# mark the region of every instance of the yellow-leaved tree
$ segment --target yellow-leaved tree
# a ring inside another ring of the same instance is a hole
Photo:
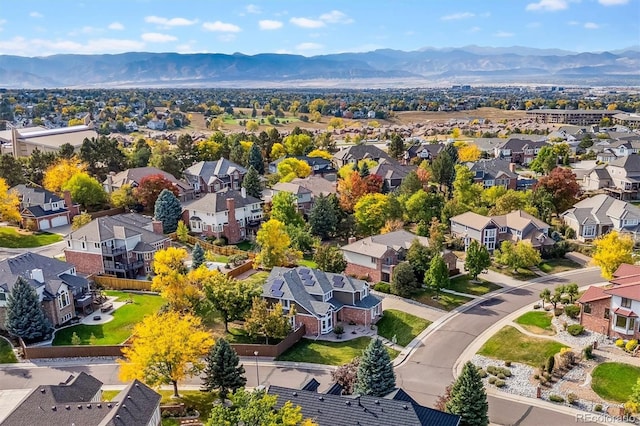
[[[283,223],[275,219],[271,219],[265,222],[257,233],[256,238],[257,243],[260,248],[260,251],[254,260],[254,265],[263,267],[269,270],[275,266],[282,266],[294,264],[302,257],[302,253],[290,248],[291,241]]]
[[[598,238],[593,241],[594,251],[592,257],[593,263],[601,268],[601,273],[602,277],[608,280],[612,278],[615,271],[621,264],[626,263],[634,264],[633,253],[634,242],[631,236],[627,234],[620,234],[616,231],[611,232]]]
[[[474,162],[478,160],[481,155],[481,151],[477,145],[473,144],[466,144],[458,149],[458,158],[460,162]]]
[[[119,359],[120,369],[119,379],[126,381],[137,379],[142,381],[151,386],[158,386],[166,384],[173,384],[174,396],[178,397],[178,381],[199,374],[204,368],[203,358],[208,352],[214,341],[210,334],[202,327],[200,318],[194,316],[173,311],[169,311],[164,313],[148,316],[134,327],[131,346],[123,349],[124,359]]]
[[[61,193],[63,186],[76,174],[84,172],[87,166],[75,157],[70,159],[61,158],[44,171],[43,186],[48,190],[57,193]]]
[[[305,178],[311,174],[311,168],[307,162],[291,157],[292,158],[287,158],[278,163],[277,167],[278,173],[281,177],[281,182],[289,182],[295,178]]]
[[[9,189],[7,182],[4,178],[0,178],[0,216],[3,220],[17,222],[21,219],[19,208],[20,203],[17,191]]]
[[[155,275],[152,281],[152,289],[156,291],[160,292],[161,296],[166,299],[173,310],[183,312],[192,310],[200,300],[204,298],[203,287],[203,283],[211,278],[214,273],[205,266],[190,270],[188,272],[184,262],[188,256],[186,250],[181,248],[169,247],[169,248],[157,251],[154,256],[153,268]]]
[[[333,156],[330,152],[323,150],[318,149],[314,149],[306,155],[309,157],[317,157],[325,159],[330,160],[334,157]]]

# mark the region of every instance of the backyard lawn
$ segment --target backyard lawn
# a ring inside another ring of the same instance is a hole
[[[628,401],[632,392],[632,388],[640,377],[640,367],[638,367],[627,364],[612,362],[608,362],[596,366],[592,373],[592,380],[591,387],[598,395],[604,399],[621,403]]]
[[[0,364],[9,363],[14,363],[18,362],[11,345],[6,339],[0,337]]]
[[[134,301],[119,308],[113,312],[114,319],[107,323],[99,325],[85,325],[81,324],[65,328],[56,332],[55,337],[52,344],[55,346],[70,345],[73,333],[75,332],[81,340],[81,345],[89,345],[92,333],[95,337],[95,345],[116,345],[121,344],[129,338],[132,332],[134,325],[138,323],[145,317],[158,311],[163,304],[167,303],[164,299],[156,295],[139,294],[116,291],[105,291],[110,296],[119,296],[118,301],[123,301],[131,298]]]
[[[422,288],[411,296],[412,299],[420,303],[440,309],[450,311],[472,300],[471,298],[442,292],[437,300],[434,300],[435,293],[432,289]]]
[[[405,346],[409,344],[412,340],[432,323],[432,322],[410,314],[394,309],[388,309],[383,312],[383,317],[377,322],[378,334],[387,339],[392,340],[395,335],[396,341],[398,345]]]
[[[260,284],[261,285],[265,283],[269,275],[269,272],[265,271],[261,271],[253,274],[247,278],[243,280],[248,282]]]
[[[522,333],[513,327],[509,326],[505,326],[487,341],[477,353],[481,355],[502,360],[523,363],[534,367],[538,367],[545,362],[551,356],[559,352],[564,345],[556,341],[528,336]]]
[[[563,258],[556,259],[550,259],[543,262],[538,266],[540,270],[548,274],[553,274],[570,270],[581,268],[581,265],[569,259]]]
[[[43,246],[62,241],[62,236],[55,234],[44,232],[32,233],[28,231],[19,230],[15,227],[0,227],[0,247],[13,248],[30,248]]]
[[[238,249],[245,251],[252,251],[255,247],[255,243],[252,242],[247,240],[239,243],[235,245]]]
[[[317,264],[314,260],[313,262],[311,255],[306,255],[298,262],[300,267],[301,266],[302,266],[310,268],[317,269]]]
[[[536,334],[551,335],[556,334],[551,323],[552,321],[552,314],[545,311],[531,311],[523,314],[514,321],[519,324],[529,331]]]
[[[462,293],[480,296],[499,289],[503,287],[491,282],[478,278],[477,282],[473,282],[468,275],[463,275],[452,279],[450,285],[449,289]]]
[[[337,342],[319,341],[303,338],[297,343],[276,359],[280,361],[285,361],[314,363],[332,365],[341,365],[349,362],[354,358],[360,356],[371,340],[369,337],[360,337],[352,340]],[[387,347],[391,360],[398,356],[399,352]]]

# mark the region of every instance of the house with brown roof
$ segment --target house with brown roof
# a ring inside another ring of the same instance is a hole
[[[543,140],[538,141],[523,139],[511,138],[495,149],[494,157],[504,159],[512,163],[529,165],[536,157],[542,147],[549,144]]]
[[[556,243],[548,234],[551,226],[520,209],[504,215],[485,216],[472,212],[467,212],[450,218],[452,237],[464,239],[465,252],[471,242],[475,240],[482,244],[491,252],[500,247],[501,241],[510,241],[517,242],[522,240],[530,242],[533,247],[541,251],[552,246]]]
[[[134,188],[138,186],[144,177],[155,175],[159,175],[168,180],[178,189],[178,197],[182,202],[194,199],[194,190],[188,182],[178,179],[171,174],[159,169],[155,167],[139,167],[137,168],[131,168],[118,173],[113,172],[109,174],[103,183],[105,190],[109,194],[119,189],[124,185],[127,184]]]
[[[516,164],[499,158],[481,160],[467,165],[473,174],[474,183],[481,183],[485,189],[495,186],[500,186],[506,189],[517,189],[518,175],[515,171]]]
[[[52,192],[42,188],[29,186],[21,184],[10,189],[17,192],[20,203],[20,213],[21,219],[20,224],[24,228],[41,231],[70,224],[74,216],[80,213],[79,204],[73,202],[69,191],[65,191],[62,198]]]

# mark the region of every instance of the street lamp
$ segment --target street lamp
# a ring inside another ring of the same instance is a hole
[[[257,384],[256,386],[257,388],[260,384],[259,372],[258,359],[259,352],[258,351],[254,351],[255,361],[256,368]]]

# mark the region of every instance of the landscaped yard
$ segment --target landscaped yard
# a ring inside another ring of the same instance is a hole
[[[308,255],[306,255],[298,262],[300,266],[305,266],[305,267],[317,269],[317,264],[316,262],[312,260],[312,256]]]
[[[265,283],[269,275],[269,272],[265,271],[261,271],[253,274],[244,280],[249,282],[256,283],[261,285]]]
[[[62,241],[61,235],[44,232],[32,233],[32,232],[20,230],[15,227],[0,227],[0,247],[13,248],[30,248],[43,246]]]
[[[563,258],[556,259],[550,259],[543,262],[538,266],[540,270],[548,274],[553,274],[570,270],[581,268],[581,265],[569,259]]]
[[[9,363],[14,363],[18,362],[11,345],[8,341],[0,337],[0,364]]]
[[[129,303],[119,308],[113,312],[114,319],[107,323],[99,325],[85,325],[81,324],[65,328],[56,332],[55,337],[52,344],[55,346],[70,345],[73,333],[75,332],[81,340],[81,345],[89,345],[92,333],[95,337],[95,345],[114,345],[121,344],[129,338],[132,332],[133,327],[145,317],[158,311],[163,304],[167,303],[164,299],[156,295],[139,294],[116,291],[105,291],[108,296],[118,296],[118,301],[123,301],[132,299],[134,303]]]
[[[556,341],[528,336],[522,333],[515,328],[510,326],[505,326],[487,341],[477,353],[481,355],[502,360],[522,363],[537,367],[544,363],[550,356],[559,352],[564,345]]]
[[[255,243],[254,243],[250,241],[244,241],[237,244],[236,245],[237,248],[244,251],[252,251],[255,247]]]
[[[552,314],[545,311],[531,311],[523,314],[514,321],[519,324],[529,331],[536,334],[549,335],[556,334],[551,323],[552,321]]]
[[[629,400],[632,390],[640,376],[640,367],[638,367],[627,364],[612,362],[608,362],[596,366],[592,373],[592,380],[591,387],[599,396],[607,400],[623,403]]]
[[[388,309],[383,312],[383,317],[377,322],[378,334],[390,340],[396,335],[396,343],[404,347],[408,344],[419,334],[431,324],[432,322],[410,314],[394,309]]]
[[[346,341],[339,342],[317,341],[304,338],[276,359],[280,361],[285,361],[314,363],[332,365],[341,365],[349,362],[354,358],[360,356],[371,340],[369,337],[360,337],[355,339]],[[391,359],[394,359],[400,352],[387,347]]]
[[[519,268],[517,273],[514,273],[513,269],[506,267],[502,268],[493,265],[488,268],[491,270],[511,277],[518,280],[527,281],[538,276],[532,271],[528,269],[524,268]]]
[[[473,282],[468,275],[463,275],[452,279],[449,289],[462,293],[480,296],[499,289],[503,287],[491,282],[478,278],[477,282]]]
[[[441,292],[438,299],[434,300],[435,293],[432,289],[424,288],[410,296],[412,299],[423,304],[448,311],[450,311],[472,300],[473,299],[467,297]]]

